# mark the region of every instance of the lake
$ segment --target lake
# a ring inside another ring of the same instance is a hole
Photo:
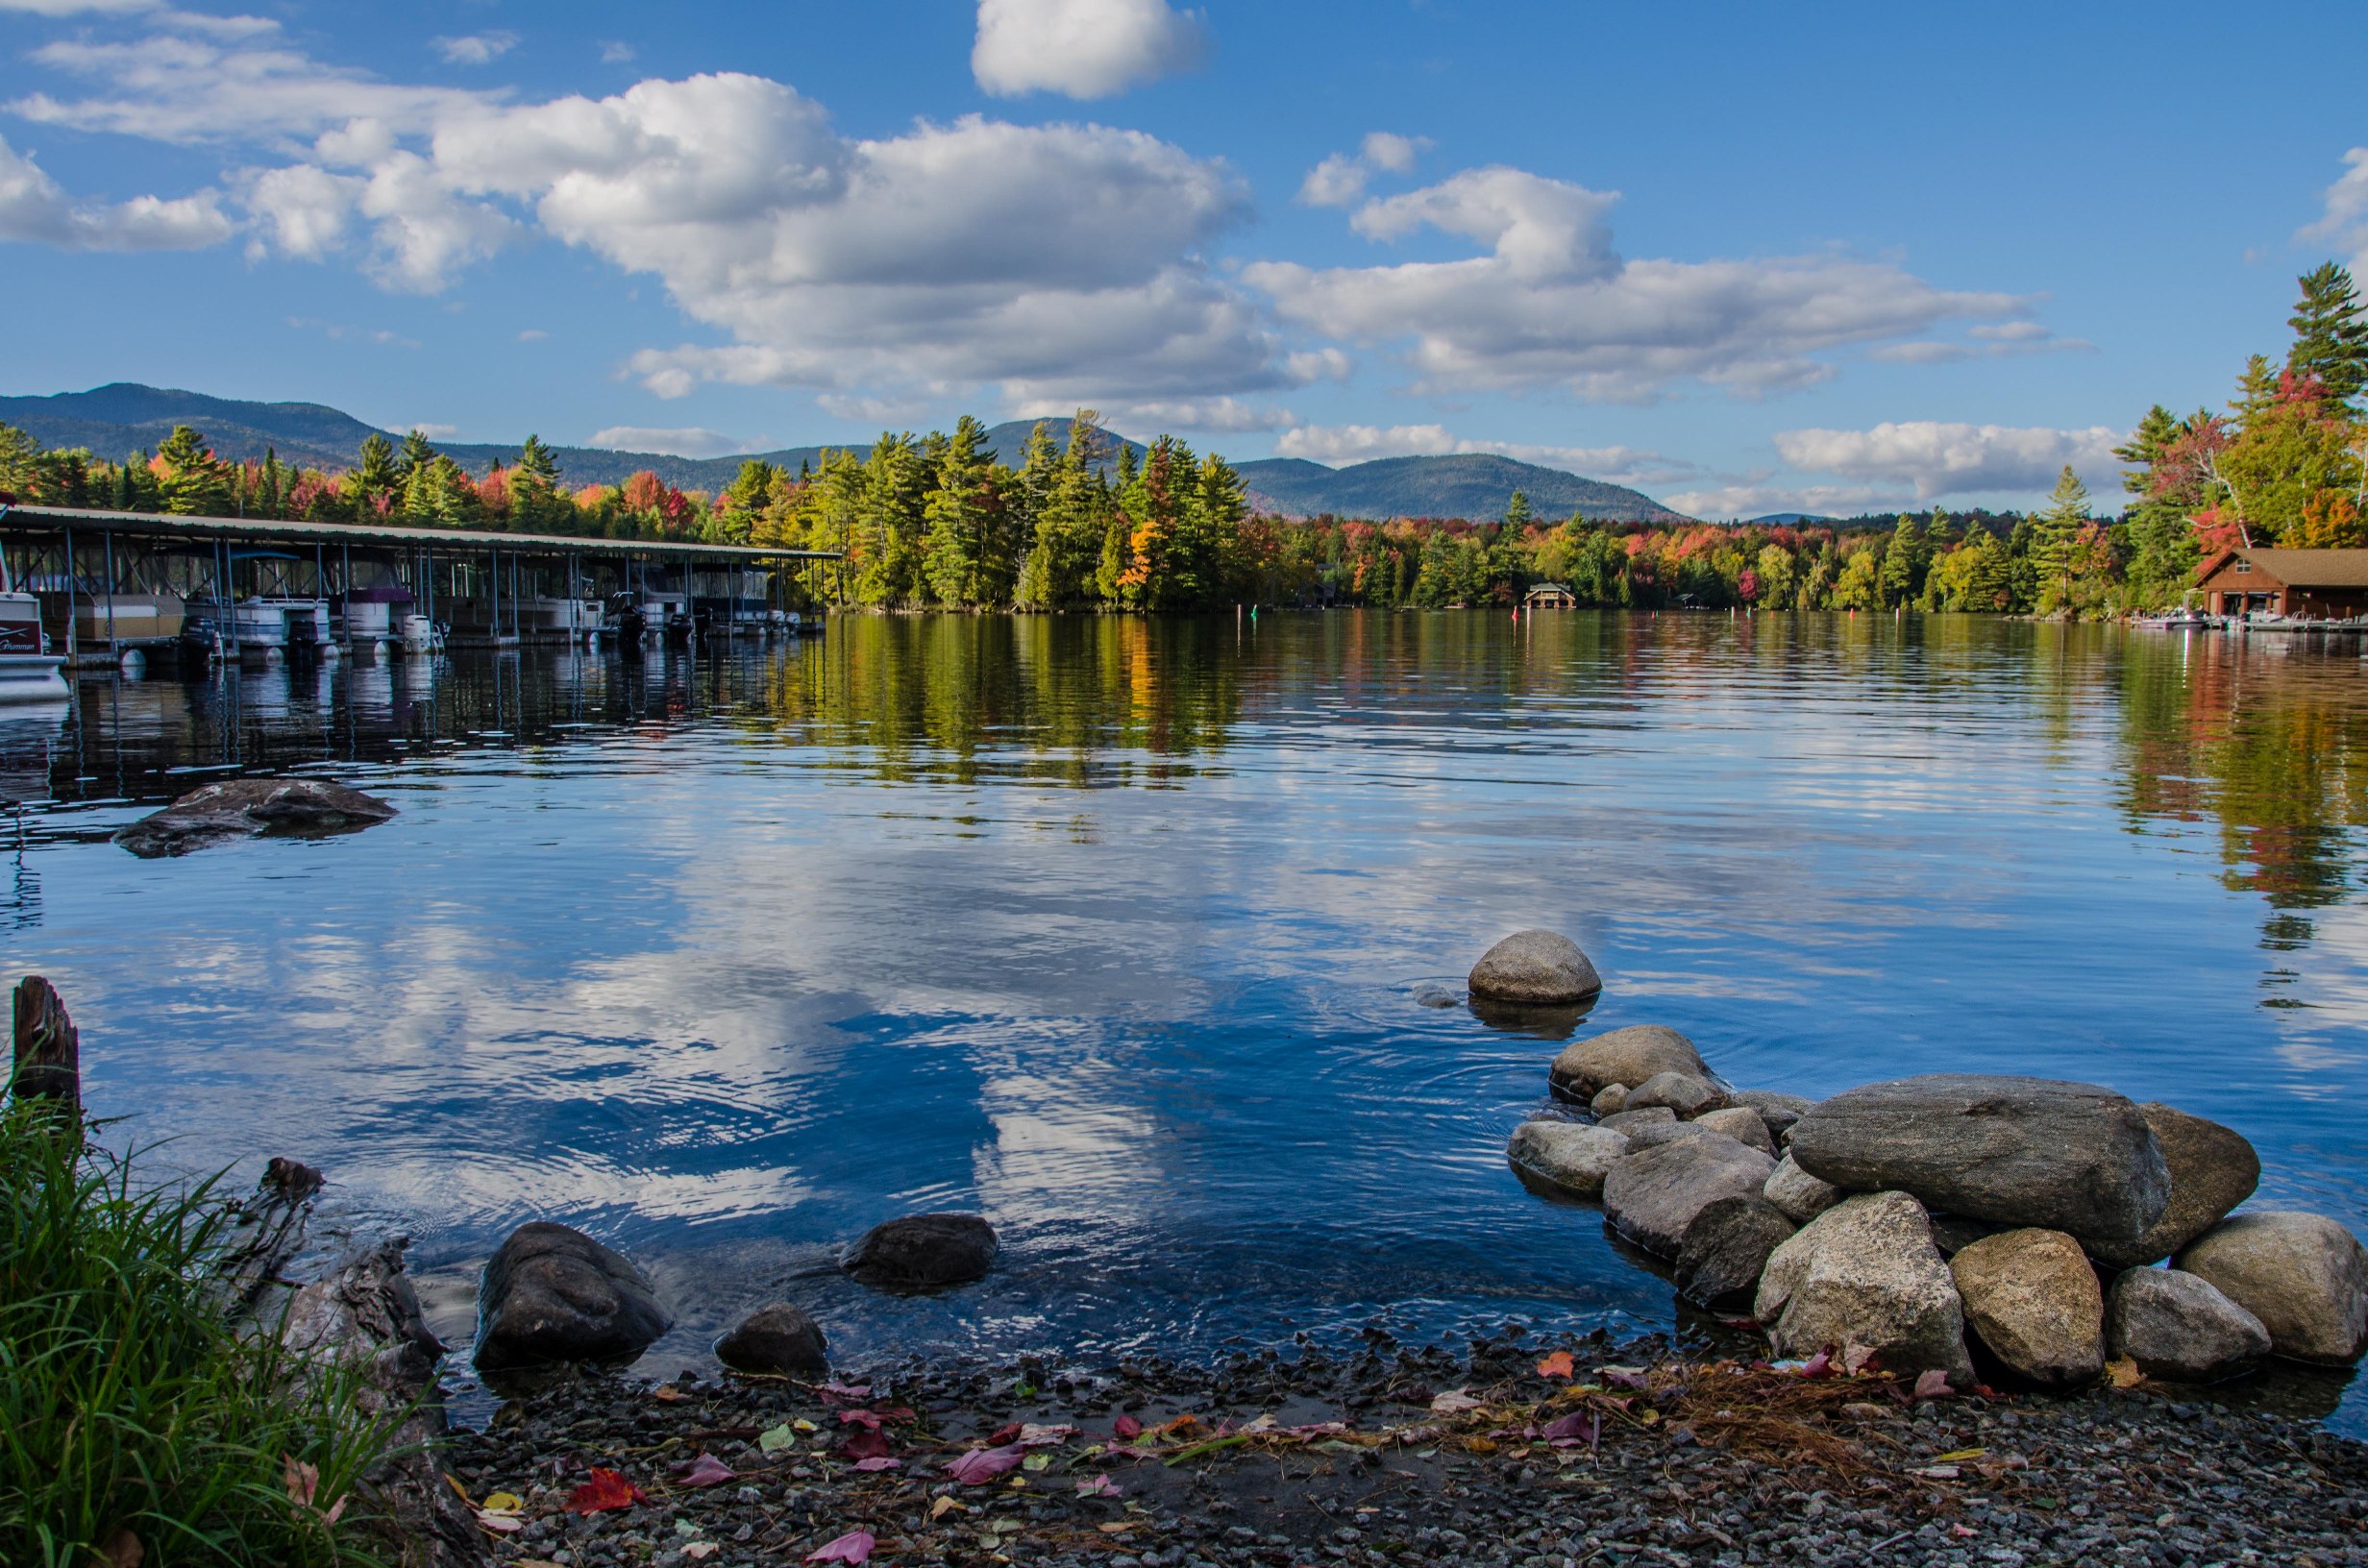
[[[2230,1122],[2260,1149],[2263,1199],[2317,1209],[2368,1232],[2368,684],[2354,648],[1971,618],[1270,613],[1258,619],[845,618],[820,639],[707,656],[547,652],[81,681],[77,716],[0,723],[0,789],[16,806],[0,908],[9,968],[56,980],[80,1021],[90,1105],[187,1169],[290,1155],[326,1167],[339,1223],[407,1231],[439,1331],[466,1340],[474,1269],[511,1226],[540,1216],[580,1226],[643,1261],[683,1317],[650,1363],[671,1372],[750,1305],[785,1296],[815,1313],[840,1355],[1175,1352],[1344,1335],[1377,1317],[1405,1337],[1449,1337],[1514,1318],[1543,1328],[1669,1326],[1670,1287],[1608,1242],[1597,1213],[1533,1197],[1504,1165],[1505,1136],[1543,1096],[1554,1042],[1424,1002],[1501,934],[1535,924],[1569,933],[1607,977],[1587,1030],[1651,1020],[1683,1029],[1732,1082],[1813,1095],[1912,1071],[1981,1070],[2086,1078]],[[161,801],[235,768],[323,771],[385,796],[403,815],[358,835],[136,860],[108,835]],[[836,1245],[895,1213],[948,1207],[987,1213],[1005,1243],[988,1282],[935,1300],[873,1297],[830,1266]],[[2352,1388],[2334,1422],[2368,1432],[2368,1398]]]

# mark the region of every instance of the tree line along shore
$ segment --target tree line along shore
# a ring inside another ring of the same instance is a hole
[[[549,449],[530,435],[516,460],[472,475],[415,429],[399,446],[374,434],[341,472],[217,457],[200,431],[182,426],[158,450],[112,461],[81,450],[46,451],[22,431],[0,424],[0,490],[48,505],[777,546],[842,554],[802,568],[798,583],[814,604],[865,609],[1191,610],[1248,603],[1433,608],[1516,604],[1538,582],[1556,582],[1588,606],[1967,612],[2105,618],[2176,605],[2195,585],[2198,564],[2232,546],[2368,547],[2368,313],[2347,270],[2331,262],[2303,277],[2285,356],[2252,355],[2224,412],[2150,409],[2122,447],[2124,509],[2107,518],[2068,466],[2046,506],[2025,513],[1926,514],[1798,525],[1542,520],[1517,491],[1500,519],[1285,517],[1264,510],[1227,461],[1165,434],[1138,454],[1080,409],[1063,439],[1040,423],[1015,468],[995,458],[983,422],[964,414],[950,433],[884,432],[869,451],[836,450],[796,474],[752,459],[721,492],[680,491],[646,470],[619,484],[569,488]]]

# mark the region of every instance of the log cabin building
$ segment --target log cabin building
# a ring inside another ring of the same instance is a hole
[[[2368,616],[2368,549],[2295,549],[2239,548],[2222,551],[2202,564],[2198,578],[2208,612],[2232,616],[2260,613],[2308,620],[2342,620]]]

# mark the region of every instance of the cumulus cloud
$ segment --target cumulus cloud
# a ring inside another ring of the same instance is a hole
[[[18,153],[0,137],[0,241],[41,244],[73,251],[162,251],[199,249],[224,241],[234,230],[213,190],[168,200],[146,194],[118,204],[78,201],[67,194],[29,155]]]
[[[2106,427],[2069,429],[1918,421],[1884,423],[1863,430],[1807,429],[1778,432],[1773,441],[1780,455],[1795,469],[1835,474],[1862,481],[1881,481],[1922,502],[1965,493],[2048,490],[2068,463],[2095,491],[2109,488],[2116,467],[2112,450],[2127,434]]]
[[[432,45],[446,61],[457,64],[484,65],[506,53],[520,41],[518,35],[507,31],[495,31],[481,34],[454,37],[439,37],[432,39]]]
[[[1196,433],[1243,433],[1285,429],[1298,425],[1297,417],[1285,407],[1257,404],[1232,397],[1122,402],[1098,410],[1105,425],[1125,425],[1136,429]],[[1038,402],[1014,410],[1017,418],[1067,420],[1075,406]]]
[[[2299,232],[2297,239],[2306,243],[2329,244],[2349,253],[2351,269],[2356,274],[2368,274],[2368,146],[2351,148],[2343,157],[2346,170],[2324,193],[2324,212],[2320,219]]]
[[[1698,466],[1655,452],[1622,446],[1592,447],[1524,443],[1459,436],[1440,424],[1416,424],[1382,427],[1353,424],[1328,427],[1306,425],[1285,430],[1276,440],[1277,454],[1338,465],[1395,456],[1485,453],[1499,455],[1621,484],[1666,484],[1701,475]]]
[[[1665,504],[1691,517],[1715,520],[1745,519],[1793,511],[1820,516],[1846,516],[1886,509],[1904,503],[1898,492],[1862,485],[1743,482],[1671,493],[1664,498]]]
[[[1368,239],[1390,240],[1428,228],[1485,245],[1489,254],[1452,261],[1321,269],[1268,260],[1244,269],[1245,281],[1270,293],[1283,316],[1330,338],[1401,345],[1424,390],[1516,390],[1560,388],[1586,399],[1644,402],[1689,380],[1753,397],[1814,384],[1833,375],[1832,354],[1918,336],[1950,320],[1996,321],[2026,316],[2030,302],[2007,294],[1944,291],[1893,265],[1835,255],[1699,262],[1626,259],[1615,252],[1605,216],[1617,196],[1502,166],[1467,171],[1436,185],[1363,205],[1351,226]]]
[[[1324,159],[1306,175],[1295,200],[1304,205],[1323,207],[1348,207],[1363,197],[1370,175],[1375,172],[1409,173],[1421,153],[1433,146],[1429,138],[1408,136],[1387,132],[1372,132],[1364,136],[1358,155],[1333,154]]]
[[[980,0],[972,63],[976,83],[989,93],[1004,97],[1048,90],[1079,99],[1100,99],[1150,81],[1196,68],[1206,55],[1206,21],[1198,12],[1176,12],[1163,0]]]
[[[658,428],[622,426],[605,428],[592,434],[590,446],[630,453],[649,453],[699,458],[751,452],[750,444],[736,437],[702,428]]]

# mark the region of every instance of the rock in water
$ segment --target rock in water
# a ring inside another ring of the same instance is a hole
[[[1634,1025],[1570,1043],[1558,1054],[1549,1070],[1549,1086],[1557,1097],[1585,1105],[1603,1088],[1613,1084],[1640,1086],[1660,1072],[1677,1071],[1707,1079],[1714,1077],[1691,1042],[1676,1030],[1658,1025]]]
[[[2170,1196],[2162,1214],[2136,1242],[2124,1246],[2102,1241],[2091,1246],[2099,1260],[2116,1268],[2131,1268],[2160,1262],[2200,1237],[2254,1193],[2261,1171],[2257,1153],[2247,1139],[2230,1128],[2153,1101],[2138,1107],[2162,1148],[2171,1181]]]
[[[2345,1227],[2324,1216],[2292,1211],[2239,1213],[2223,1221],[2179,1255],[2176,1267],[2200,1277],[2257,1319],[2269,1333],[2276,1355],[2306,1361],[2343,1365],[2357,1360],[2368,1337],[2368,1253]]]
[[[757,1309],[714,1344],[715,1355],[729,1368],[748,1373],[787,1376],[823,1374],[828,1370],[826,1337],[818,1325],[801,1308],[785,1303],[773,1303]]]
[[[1599,1125],[1616,1131],[1633,1134],[1636,1129],[1654,1124],[1674,1124],[1677,1120],[1676,1113],[1666,1107],[1651,1107],[1617,1112],[1603,1117]]]
[[[286,836],[318,836],[356,830],[397,816],[396,808],[359,791],[324,779],[254,777],[226,780],[192,792],[115,834],[113,842],[144,859],[176,856],[231,840],[264,833]]]
[[[2203,1384],[2239,1374],[2272,1353],[2272,1336],[2258,1319],[2200,1277],[2181,1270],[2134,1267],[2118,1274],[2107,1295],[2107,1346],[2109,1357],[2132,1360],[2148,1378]]]
[[[1788,1152],[1778,1163],[1764,1188],[1764,1195],[1795,1222],[1805,1224],[1840,1201],[1841,1194],[1838,1188],[1801,1170]]]
[[[1690,1124],[1720,1133],[1774,1157],[1776,1149],[1765,1124],[1757,1112],[1745,1106],[1731,1106],[1699,1114]]]
[[[1932,1242],[1925,1211],[1903,1191],[1852,1196],[1818,1216],[1770,1255],[1755,1303],[1755,1316],[1769,1326],[1779,1355],[1809,1358],[1824,1350],[1841,1356],[1855,1346],[1872,1350],[1881,1368],[1909,1376],[1942,1369],[1958,1387],[1971,1386],[1973,1369],[1963,1342],[1963,1307],[1949,1271]]]
[[[2089,1244],[2132,1244],[2163,1215],[2171,1182],[2161,1148],[2137,1105],[2097,1086],[2021,1077],[1941,1073],[1864,1086],[1814,1105],[1793,1127],[1788,1147],[1799,1168],[1847,1190],[1906,1191],[1930,1208],[2007,1226],[2062,1230]]]
[[[558,1363],[614,1360],[638,1355],[673,1326],[647,1278],[627,1258],[569,1226],[535,1221],[514,1231],[487,1263],[482,1278],[475,1365],[487,1373]]]
[[[2078,1241],[2062,1232],[2022,1228],[1986,1237],[1959,1250],[1948,1265],[1969,1325],[1996,1359],[2018,1376],[2054,1388],[2089,1384],[2102,1373],[2105,1360],[2104,1301],[2094,1269]]]
[[[1767,1090],[1743,1090],[1728,1091],[1731,1104],[1750,1107],[1761,1115],[1772,1138],[1780,1140],[1787,1137],[1798,1119],[1815,1103],[1803,1096]]]
[[[1588,1103],[1590,1110],[1600,1119],[1627,1110],[1628,1086],[1616,1083],[1606,1086],[1597,1091]]]
[[[1542,1119],[1525,1121],[1514,1132],[1507,1148],[1508,1161],[1519,1171],[1564,1193],[1589,1199],[1599,1197],[1609,1164],[1627,1151],[1629,1140],[1621,1133],[1596,1125]]]
[[[1758,1195],[1775,1164],[1766,1156],[1718,1135],[1699,1133],[1628,1154],[1612,1163],[1602,1189],[1607,1217],[1617,1232],[1645,1250],[1669,1259],[1680,1257],[1687,1229],[1704,1207],[1720,1198]]]
[[[1676,1284],[1681,1295],[1707,1308],[1737,1297],[1750,1298],[1771,1253],[1796,1232],[1795,1224],[1764,1197],[1747,1196],[1717,1199],[1700,1210],[1685,1231],[1679,1255]]]
[[[1534,929],[1516,933],[1492,946],[1468,972],[1468,987],[1473,995],[1514,1004],[1559,1005],[1580,1002],[1600,992],[1602,983],[1592,964],[1576,944],[1556,933]]]
[[[1702,1114],[1723,1108],[1728,1104],[1726,1094],[1706,1077],[1682,1071],[1662,1071],[1632,1090],[1626,1101],[1626,1109],[1635,1110],[1666,1107],[1682,1119],[1690,1119]]]
[[[840,1267],[868,1286],[892,1291],[928,1290],[974,1281],[986,1274],[998,1251],[998,1238],[991,1225],[981,1216],[950,1213],[928,1213],[891,1220],[874,1228],[843,1252]]]

